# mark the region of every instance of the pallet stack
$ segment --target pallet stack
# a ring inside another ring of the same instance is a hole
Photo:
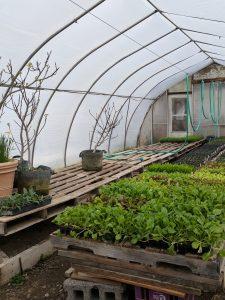
[[[73,270],[70,275],[70,279],[77,280],[86,280],[90,282],[108,284],[104,281],[108,281],[110,285],[113,283],[130,285],[149,290],[154,291],[155,295],[148,291],[148,297],[141,300],[176,300],[180,299],[189,300],[211,300],[211,295],[216,294],[218,290],[222,289],[224,277],[224,260],[219,260],[206,262],[195,255],[169,255],[158,250],[146,249],[142,249],[135,247],[122,246],[89,240],[79,240],[65,236],[61,237],[51,234],[51,240],[54,247],[58,250],[58,254],[71,259]],[[68,300],[73,300],[77,298],[68,298]],[[104,300],[107,298],[99,298]],[[136,295],[138,290],[136,288]]]

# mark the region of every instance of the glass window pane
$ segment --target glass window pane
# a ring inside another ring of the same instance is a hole
[[[173,116],[172,119],[172,131],[186,131],[186,117],[185,115],[183,116]]]
[[[186,99],[184,98],[173,98],[172,101],[172,114],[175,115],[182,115],[186,114]]]

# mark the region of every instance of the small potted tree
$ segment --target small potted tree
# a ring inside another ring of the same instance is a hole
[[[12,194],[14,178],[15,172],[17,168],[18,161],[16,160],[10,159],[10,151],[12,147],[12,140],[1,134],[0,139],[0,198],[8,197]]]
[[[30,62],[17,78],[14,84],[14,92],[9,94],[9,101],[7,101],[6,107],[14,112],[16,116],[15,125],[19,131],[19,138],[16,138],[13,133],[12,127],[10,123],[8,123],[9,130],[11,134],[13,142],[14,142],[19,153],[20,160],[17,175],[17,184],[18,192],[22,193],[25,188],[27,190],[33,188],[38,194],[45,195],[49,194],[49,188],[51,173],[50,167],[42,167],[34,168],[33,163],[32,151],[34,143],[34,138],[40,135],[46,124],[47,119],[47,115],[44,116],[39,130],[37,131],[33,125],[37,112],[41,97],[41,92],[43,89],[43,84],[57,73],[58,68],[55,64],[53,71],[49,64],[49,61],[51,53],[47,53],[47,57],[43,63],[36,61],[34,64]],[[13,80],[14,74],[11,62],[9,62],[5,71]]]
[[[82,151],[79,156],[82,158],[82,169],[86,171],[98,171],[102,170],[103,164],[103,153],[107,151],[99,149],[105,142],[109,140],[111,131],[118,126],[122,118],[116,109],[114,104],[114,102],[112,106],[108,105],[98,114],[94,115],[89,111],[90,115],[92,116],[95,121],[95,124],[93,128],[92,135],[97,134],[96,140],[93,140],[94,144],[94,148],[92,149]],[[116,137],[111,137],[114,138]]]

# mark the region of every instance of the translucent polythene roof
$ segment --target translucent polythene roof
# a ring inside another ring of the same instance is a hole
[[[99,113],[106,104],[114,104],[123,116],[119,126],[115,130],[114,139],[104,145],[104,149],[121,150],[125,146],[135,146],[138,134],[145,115],[151,105],[168,87],[185,78],[186,74],[192,74],[214,62],[225,65],[225,23],[224,18],[225,0],[152,0],[103,0],[99,1],[89,0],[12,0],[8,1],[0,0],[0,18],[1,22],[0,37],[0,51],[2,68],[10,59],[15,70],[20,71],[30,61],[43,60],[51,50],[51,63],[56,63],[60,68],[56,75],[49,80],[41,94],[41,101],[32,126],[37,127],[44,115],[48,115],[46,126],[36,140],[34,152],[34,162],[56,166],[73,163],[78,157],[79,152],[90,147],[89,136],[95,121],[90,117],[89,110],[94,114]],[[14,125],[15,116],[12,111],[6,109],[0,125],[2,130],[6,130],[9,121],[16,135],[18,131]],[[2,86],[1,94],[7,93],[7,88]],[[127,144],[123,145],[125,136],[127,136]]]

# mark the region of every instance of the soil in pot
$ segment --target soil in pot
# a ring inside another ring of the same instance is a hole
[[[103,167],[103,155],[104,151],[100,150],[96,150],[95,152],[92,150],[85,150],[80,153],[80,157],[82,158],[82,169],[86,171],[101,171]]]
[[[49,194],[49,190],[51,174],[50,170],[44,170],[40,168],[39,169],[29,170],[25,170],[18,172],[18,181],[17,179],[18,191],[19,193],[23,193],[24,188],[28,190],[32,188],[37,193],[41,195],[47,195]]]
[[[11,195],[12,194],[14,178],[16,169],[17,169],[18,161],[16,160],[11,160],[11,161],[3,163],[0,163],[0,198],[7,197]]]

